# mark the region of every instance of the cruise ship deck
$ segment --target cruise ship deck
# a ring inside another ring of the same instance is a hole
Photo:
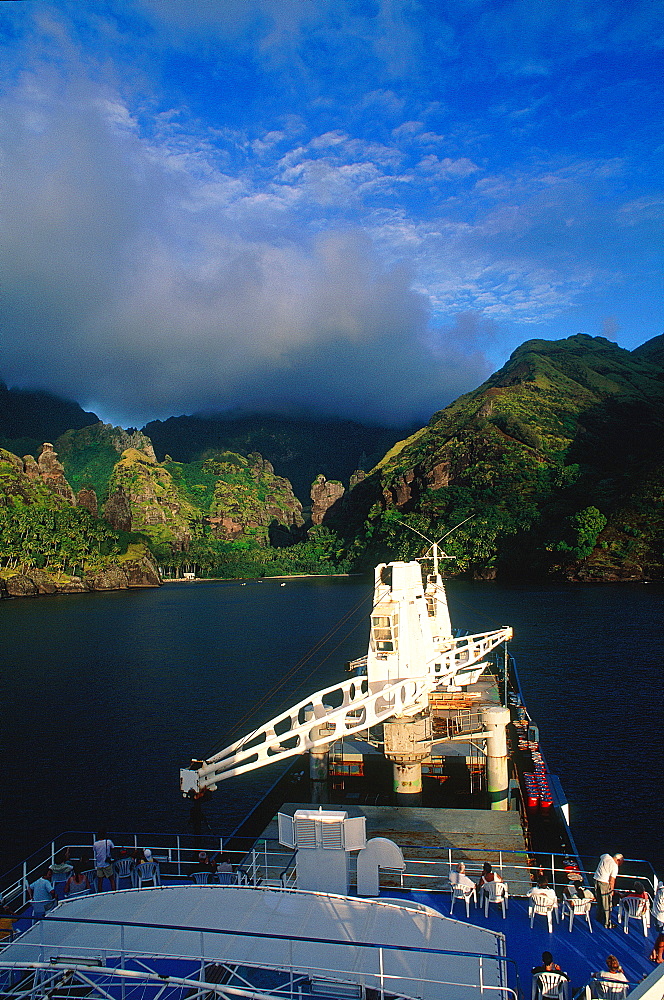
[[[523,851],[479,839],[479,817],[469,817],[466,843],[447,816],[448,844],[425,845],[430,836],[425,815],[418,815],[419,827],[403,834],[420,845],[402,843],[405,870],[382,870],[379,898],[359,898],[356,892],[355,855],[351,855],[349,895],[297,888],[296,853],[265,837],[235,867],[231,885],[193,885],[196,851],[152,849],[161,860],[161,887],[107,891],[64,901],[34,924],[28,904],[15,927],[16,937],[0,951],[0,979],[2,996],[33,1000],[89,997],[93,1000],[180,1000],[213,996],[369,998],[375,997],[466,998],[497,994],[504,1000],[531,997],[531,968],[540,963],[543,950],[549,951],[569,977],[568,998],[583,997],[593,974],[604,968],[607,954],[616,955],[626,975],[630,997],[660,1000],[664,994],[664,966],[655,967],[648,959],[656,933],[652,926],[646,935],[640,922],[631,921],[628,935],[621,928],[605,930],[592,915],[590,924],[576,916],[571,933],[567,919],[553,923],[551,932],[541,916],[531,929],[526,895],[533,860]],[[449,867],[463,857],[473,878],[488,855],[509,886],[510,894],[505,917],[495,904],[487,912],[471,904],[468,916],[463,901],[457,900],[450,918]],[[376,810],[367,817],[371,829],[388,826],[396,840],[400,810]],[[483,814],[496,832],[502,824],[509,837],[510,814]],[[627,861],[625,881],[648,871],[645,863]],[[565,878],[561,859],[551,858],[554,877]]]

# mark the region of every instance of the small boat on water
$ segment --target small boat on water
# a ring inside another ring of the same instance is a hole
[[[664,967],[649,963],[655,928],[618,906],[624,924],[610,931],[569,902],[569,887],[579,883],[591,889],[596,860],[578,857],[559,780],[549,772],[506,645],[512,635],[509,627],[464,636],[453,633],[435,546],[432,572],[423,578],[421,564],[395,561],[375,568],[367,654],[350,664],[347,678],[306,698],[207,759],[196,760],[181,772],[181,790],[195,803],[220,784],[267,765],[308,757],[309,801],[296,798],[286,776],[226,844],[209,837],[111,835],[117,849],[149,848],[155,865],[151,887],[144,887],[143,872],[126,865],[129,887],[64,900],[33,924],[25,886],[63,850],[89,864],[93,836],[59,838],[0,882],[5,905],[21,912],[16,935],[0,953],[2,995],[24,1000],[86,996],[98,1000],[172,1000],[221,997],[443,998],[587,996],[663,1000]],[[660,882],[647,861],[626,859],[616,888],[626,890],[638,878],[653,897]],[[570,979],[545,982],[530,975],[547,950]],[[609,953],[618,956],[625,982],[596,979]],[[536,908],[533,886],[546,878],[555,896],[548,911]],[[487,863],[497,877],[475,885]],[[459,865],[472,883],[463,891]],[[208,865],[210,852],[219,854],[219,865]]]

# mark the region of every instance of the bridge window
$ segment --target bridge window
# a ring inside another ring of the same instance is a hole
[[[429,617],[435,617],[436,613],[436,598],[432,595],[427,595],[426,598],[427,611]]]
[[[372,616],[372,639],[374,647],[378,652],[393,652],[397,649],[398,639],[398,614],[389,616],[385,615],[380,615]]]

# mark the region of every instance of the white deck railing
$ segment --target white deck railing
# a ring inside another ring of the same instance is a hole
[[[406,845],[403,849],[407,869],[401,873],[386,873],[381,877],[384,887],[449,892],[448,875],[458,861],[464,861],[469,877],[479,877],[484,862],[488,860],[502,877],[515,882],[515,895],[521,894],[517,886],[522,885],[525,893],[543,870],[552,887],[559,890],[568,883],[569,855],[552,853],[536,855],[523,851],[424,848],[410,849]],[[223,841],[211,837],[201,838],[194,844],[191,836],[149,834],[137,835],[113,834],[111,838],[119,849],[133,850],[149,847],[166,881],[186,881],[197,865],[199,851],[203,849],[210,854],[223,852]],[[93,871],[92,834],[65,834],[43,847],[30,858],[0,878],[0,892],[4,901],[11,905],[24,905],[28,902],[27,887],[60,852],[68,849],[71,858],[82,858],[84,870]],[[249,851],[227,852],[242,884],[288,886],[294,884],[295,854],[275,841],[261,840]],[[626,859],[618,883],[625,889],[636,879],[642,881],[652,896],[657,889],[658,879],[650,863],[640,859]],[[592,886],[597,860],[579,857],[579,871],[586,884]],[[351,882],[354,878],[355,858],[351,856]],[[630,868],[630,874],[623,874],[625,867]]]

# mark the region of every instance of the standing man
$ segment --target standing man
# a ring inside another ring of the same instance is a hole
[[[112,854],[114,847],[113,842],[106,837],[106,829],[101,829],[98,834],[98,839],[94,841],[93,847],[98,888],[98,892],[101,893],[103,884],[104,877],[108,878],[112,892],[115,888],[115,881]]]
[[[611,914],[614,888],[616,878],[619,872],[619,868],[623,861],[623,856],[620,852],[612,856],[608,854],[602,855],[597,869],[594,874],[595,890],[597,905],[597,918],[607,929],[616,926],[611,920]]]

